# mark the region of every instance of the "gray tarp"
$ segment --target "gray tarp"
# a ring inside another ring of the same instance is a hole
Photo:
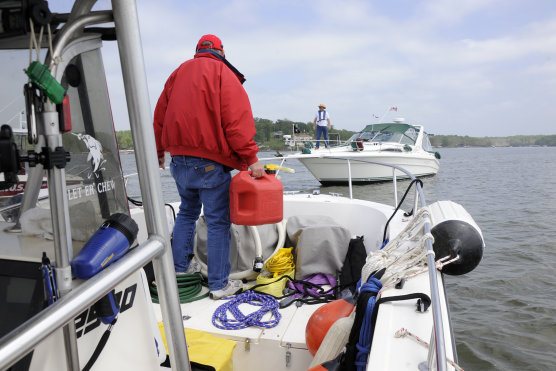
[[[301,279],[312,273],[326,273],[336,277],[341,269],[345,258],[351,237],[350,231],[336,223],[333,219],[327,216],[315,215],[309,215],[305,216],[296,216],[288,218],[286,229],[288,238],[296,248],[296,270],[295,279]]]
[[[255,250],[255,244],[252,235],[247,226],[244,226],[232,224],[231,231],[230,262],[231,260],[231,273],[241,272],[253,268],[253,261],[256,255]],[[261,240],[263,256],[264,260],[268,259],[273,253],[276,247],[278,240],[278,234],[276,226],[273,224],[256,226]],[[206,243],[207,239],[207,228],[204,216],[200,216],[196,226],[197,240],[197,256],[205,265],[207,261]]]

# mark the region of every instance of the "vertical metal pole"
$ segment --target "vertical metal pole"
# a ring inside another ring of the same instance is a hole
[[[394,197],[394,208],[396,208],[398,204],[397,181],[396,173],[396,169],[394,168],[392,168],[393,175],[393,179]]]
[[[348,166],[348,177],[349,191],[349,195],[350,199],[353,199],[352,190],[352,180],[351,167],[351,163],[349,159],[347,160]]]
[[[73,256],[72,245],[71,231],[69,219],[69,210],[66,192],[66,187],[65,170],[55,167],[47,170],[50,203],[55,251],[55,275],[60,297],[67,295],[71,291],[72,279],[71,273],[70,260]],[[56,110],[56,106],[49,102],[44,104],[43,122],[46,144],[53,152],[56,147],[62,146],[62,139],[59,130],[58,114]],[[76,371],[80,370],[77,345],[77,339],[75,329],[75,323],[71,320],[63,329],[67,365],[69,370]]]
[[[45,172],[42,164],[37,164],[35,167],[30,169],[28,178],[26,183],[22,201],[17,217],[16,222],[13,226],[5,230],[8,232],[12,232],[17,233],[21,232],[21,224],[19,220],[21,215],[26,211],[34,207],[37,203]],[[43,148],[45,144],[43,135],[39,135],[36,147],[38,149]]]
[[[442,371],[446,370],[446,353],[441,308],[440,303],[440,299],[438,295],[439,290],[439,286],[437,278],[437,272],[435,264],[434,255],[432,254],[428,254],[427,259],[429,279],[431,288],[431,296],[433,315],[433,322],[434,342],[430,342],[430,347],[435,349],[437,371]],[[427,248],[429,252],[433,250],[431,241],[427,239]],[[430,233],[430,225],[427,221],[425,224],[425,233]]]
[[[418,187],[418,183],[417,185],[416,183],[415,188],[414,204],[413,211],[414,211],[413,214],[414,214],[414,216],[418,209],[419,194]]]
[[[437,278],[437,271],[435,263],[434,251],[431,240],[427,239],[426,244],[428,253],[427,258],[428,271],[430,286],[433,317],[434,344],[431,340],[430,347],[435,347],[436,362],[437,370],[442,371],[446,370],[446,352],[444,335],[442,314],[439,294],[439,284]],[[415,186],[417,194],[421,196],[422,200],[422,206],[426,206],[424,193],[418,181]],[[431,228],[430,219],[424,223],[424,228],[425,234],[431,233]]]
[[[428,370],[432,370],[436,369],[435,361],[436,359],[436,346],[434,327],[431,332],[431,336],[429,344],[430,344],[429,347],[427,359],[427,368]]]
[[[153,132],[152,120],[137,13],[135,0],[112,0],[112,5],[117,36],[131,129],[135,147],[135,153],[146,222],[149,235],[158,235],[164,240],[165,252],[153,260],[154,267],[160,296],[160,302],[171,365],[174,370],[190,370],[189,360],[176,282],[167,221],[161,189],[157,156]]]

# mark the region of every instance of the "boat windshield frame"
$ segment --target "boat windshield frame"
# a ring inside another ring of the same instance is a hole
[[[364,142],[385,143],[394,143],[416,145],[416,141],[419,133],[419,128],[411,125],[405,124],[393,123],[389,124],[385,123],[386,124],[378,124],[368,125],[360,132],[352,136],[348,141],[349,142],[357,141],[359,139]]]

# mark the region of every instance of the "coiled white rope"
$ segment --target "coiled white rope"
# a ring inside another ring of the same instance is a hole
[[[421,270],[426,266],[427,256],[429,253],[427,249],[427,241],[434,242],[434,237],[429,233],[424,233],[424,224],[430,221],[429,210],[425,207],[418,210],[407,226],[392,240],[382,249],[371,253],[367,256],[365,265],[362,270],[362,282],[365,282],[372,273],[381,269],[386,268],[386,273],[382,276],[381,281],[385,287],[408,277]]]

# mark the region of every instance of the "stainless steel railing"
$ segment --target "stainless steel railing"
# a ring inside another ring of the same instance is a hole
[[[431,339],[427,361],[427,369],[430,370],[436,369],[440,371],[446,370],[447,364],[443,320],[440,302],[439,286],[433,248],[431,241],[427,238],[426,242],[428,254],[427,259],[428,270],[434,325],[431,335]],[[355,161],[391,167],[393,172],[394,202],[394,207],[397,207],[397,181],[396,170],[405,174],[409,179],[413,180],[417,179],[414,175],[405,169],[399,166],[382,162],[363,159],[355,159],[347,157],[337,156],[322,156],[326,158],[341,160],[346,160],[348,168],[348,182],[350,197],[352,199],[351,161]],[[422,188],[419,182],[415,183],[414,211],[416,211],[420,200],[421,207],[426,207],[427,205]],[[431,230],[430,220],[424,223],[424,230],[425,234],[429,234]]]
[[[427,238],[426,243],[428,253],[427,258],[428,271],[431,296],[434,326],[432,331],[428,357],[426,362],[428,370],[436,369],[440,371],[446,370],[447,364],[443,320],[440,301],[439,285],[434,257],[434,251],[431,241]],[[383,162],[363,159],[357,159],[341,156],[323,155],[322,158],[338,160],[345,160],[348,168],[348,178],[349,198],[353,199],[352,175],[351,168],[352,161],[368,163],[392,168],[392,179],[394,195],[394,208],[396,208],[398,203],[398,189],[397,185],[398,179],[397,171],[406,175],[405,179],[415,180],[416,178],[411,172],[399,166]],[[416,182],[415,186],[414,203],[414,210],[416,211],[420,202],[421,207],[427,206],[423,190],[419,182]],[[430,220],[424,223],[424,230],[425,234],[430,233],[431,228]],[[287,159],[296,159],[297,155],[291,155],[281,158],[281,167]],[[261,161],[274,159],[266,158],[268,159],[260,159]]]
[[[8,368],[56,330],[74,320],[81,312],[89,307],[105,295],[114,287],[154,258],[160,255],[164,248],[164,244],[158,236],[151,236],[148,240],[132,250],[122,258],[93,277],[85,281],[78,287],[0,339],[0,369],[4,370]]]

